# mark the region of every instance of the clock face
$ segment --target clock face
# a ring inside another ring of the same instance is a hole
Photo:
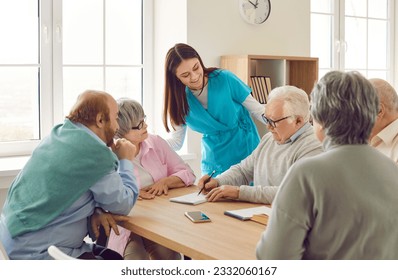
[[[240,13],[243,19],[249,23],[252,24],[261,24],[265,22],[268,18],[270,14],[271,8],[270,0],[239,0],[239,7]]]

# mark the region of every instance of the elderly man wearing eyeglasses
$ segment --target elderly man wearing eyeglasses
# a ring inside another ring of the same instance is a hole
[[[309,121],[310,117],[309,107],[310,107],[308,96],[303,90],[293,86],[283,86],[275,88],[271,91],[263,119],[267,126],[269,132],[265,134],[257,148],[246,158],[238,164],[232,166],[227,170],[205,184],[208,201],[217,201],[224,198],[260,203],[271,204],[277,192],[279,185],[290,167],[297,161],[302,158],[316,155],[322,152],[322,146],[315,136],[313,128]],[[202,187],[204,182],[209,176],[205,175],[198,182],[199,187]]]

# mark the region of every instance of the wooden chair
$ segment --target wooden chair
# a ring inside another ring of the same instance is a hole
[[[73,260],[77,259],[66,254],[62,251],[56,246],[55,245],[51,245],[47,250],[50,256],[55,260]],[[95,242],[97,244],[106,247],[108,239],[108,237],[106,236],[104,228],[101,226],[99,230],[100,232],[100,234],[98,238]]]
[[[53,245],[52,245],[50,246],[49,246],[48,250],[47,250],[50,256],[55,260],[75,260],[77,259],[73,257],[68,255],[62,251],[57,247]]]

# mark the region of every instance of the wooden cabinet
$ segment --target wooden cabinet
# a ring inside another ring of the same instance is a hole
[[[221,63],[220,67],[231,71],[234,73],[247,84],[251,86],[250,76],[270,76],[272,89],[273,88],[284,85],[292,85],[301,88],[309,94],[310,94],[314,85],[318,80],[318,58],[308,57],[280,56],[256,55],[228,55],[221,57]]]

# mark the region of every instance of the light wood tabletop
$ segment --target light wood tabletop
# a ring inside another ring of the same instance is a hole
[[[256,259],[255,254],[256,245],[259,240],[262,233],[265,229],[264,225],[251,221],[242,221],[235,218],[224,215],[224,210],[231,210],[261,206],[260,204],[234,201],[229,200],[217,202],[207,202],[197,205],[190,205],[170,202],[169,198],[200,191],[197,186],[169,190],[169,195],[158,196],[153,200],[139,200],[133,208],[129,215],[130,220],[120,225],[137,234],[183,254],[193,259],[202,259],[209,260],[213,259],[224,260],[233,260]],[[193,223],[183,214],[187,211],[202,211],[213,221],[205,223]]]

